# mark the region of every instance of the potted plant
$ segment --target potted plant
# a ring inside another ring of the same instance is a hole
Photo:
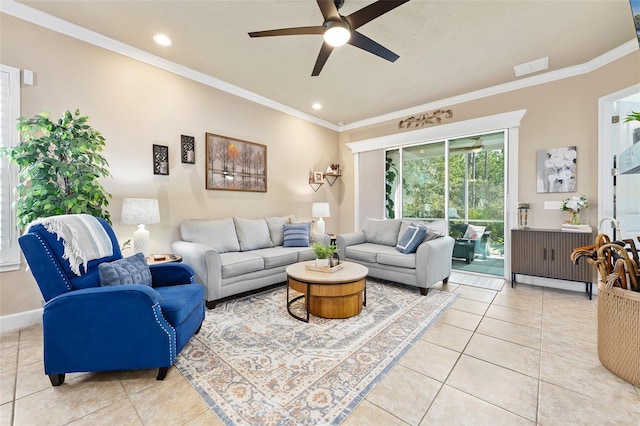
[[[624,121],[625,122],[636,121],[640,121],[640,112],[636,112],[632,111],[633,112],[628,113]]]
[[[18,165],[20,181],[17,185],[16,211],[18,224],[23,228],[36,219],[55,215],[84,213],[103,218],[110,222],[110,214],[107,208],[111,194],[107,193],[99,182],[99,178],[110,176],[106,159],[101,154],[106,141],[101,134],[86,124],[88,117],[82,116],[78,109],[73,114],[68,110],[56,123],[50,120],[48,113],[41,113],[31,118],[19,117],[17,126],[23,140],[14,147],[3,147],[2,152]]]
[[[385,161],[385,182],[386,218],[391,219],[395,218],[395,203],[393,199],[392,194],[393,186],[398,175],[398,171],[397,167],[394,163],[392,158],[387,157]]]
[[[633,121],[640,121],[640,112],[636,112],[632,111],[631,113],[628,113],[624,121],[625,123]],[[634,144],[640,142],[640,127],[633,129],[633,142]]]
[[[332,255],[338,251],[337,247],[333,245],[326,245],[316,242],[311,245],[311,247],[314,252],[316,256],[316,266],[329,266],[329,260]]]
[[[580,225],[579,217],[579,213],[581,209],[585,209],[589,207],[587,199],[584,195],[579,197],[577,196],[566,199],[562,201],[562,205],[561,209],[564,211],[571,211],[571,217],[569,223],[573,225]]]

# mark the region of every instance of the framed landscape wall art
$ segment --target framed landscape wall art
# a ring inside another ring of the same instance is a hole
[[[267,146],[214,134],[206,133],[206,189],[263,192],[267,192]]]
[[[576,172],[577,164],[577,150],[576,146],[541,150],[536,153],[537,163],[537,193],[552,193],[577,192],[577,176]]]

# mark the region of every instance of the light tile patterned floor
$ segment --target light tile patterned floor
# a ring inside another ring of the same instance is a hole
[[[532,425],[640,425],[640,390],[609,372],[598,362],[596,332],[596,298],[591,302],[581,293],[518,284],[514,289],[506,285],[501,292],[449,284],[436,288],[460,293],[461,297],[402,359],[345,421],[343,425]],[[41,326],[34,326],[0,335],[0,425],[84,425],[107,424],[140,425],[217,425],[221,423],[177,369],[172,368],[164,382],[156,382],[156,370],[95,374],[68,374],[64,386],[53,388],[43,372]]]

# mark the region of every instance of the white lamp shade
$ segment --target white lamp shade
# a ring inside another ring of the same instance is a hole
[[[330,207],[329,203],[313,203],[312,206],[312,217],[324,218],[325,217],[330,217]]]
[[[151,224],[159,223],[160,219],[159,208],[157,199],[133,198],[125,198],[123,201],[121,223],[130,225]]]

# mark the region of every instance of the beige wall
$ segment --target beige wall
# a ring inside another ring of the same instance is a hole
[[[331,203],[332,217],[326,219],[328,231],[338,231],[338,199],[342,186],[340,180],[332,187],[324,185],[315,194],[308,184],[309,169],[324,171],[330,163],[338,162],[338,134],[334,131],[256,104],[117,54],[4,15],[0,15],[1,62],[6,65],[35,71],[35,86],[22,86],[21,115],[30,116],[47,110],[58,118],[65,109],[78,109],[90,117],[89,124],[102,133],[107,142],[105,152],[112,178],[103,181],[106,190],[113,195],[110,206],[114,228],[121,242],[131,236],[136,227],[120,225],[122,197],[151,197],[160,199],[161,224],[149,225],[152,252],[169,252],[172,241],[179,238],[178,223],[187,218],[218,218],[232,216],[256,217],[289,214],[305,217],[311,216],[311,202],[326,201]],[[204,137],[207,132],[268,145],[268,191],[264,193],[205,190]],[[41,296],[30,273],[23,271],[0,274],[0,316],[39,308]],[[153,143],[170,146],[170,176],[159,176],[152,173],[152,147]],[[180,159],[180,134],[196,136],[196,165],[182,164]]]
[[[587,74],[455,105],[442,105],[446,109],[452,109],[454,117],[446,123],[466,120],[523,109],[527,111],[522,121],[519,134],[518,189],[518,201],[529,201],[532,205],[530,212],[530,226],[538,228],[558,228],[567,218],[567,212],[543,210],[543,201],[559,201],[574,195],[586,195],[591,205],[583,219],[597,227],[598,171],[598,98],[640,83],[640,50]],[[538,194],[536,190],[536,150],[563,146],[577,146],[578,158],[577,179],[578,193]],[[353,168],[353,158],[345,144],[400,133],[397,126],[399,119],[345,132],[340,134],[342,160],[347,170]],[[354,209],[352,180],[345,179],[348,203],[341,205],[341,231],[349,231],[353,225]]]

